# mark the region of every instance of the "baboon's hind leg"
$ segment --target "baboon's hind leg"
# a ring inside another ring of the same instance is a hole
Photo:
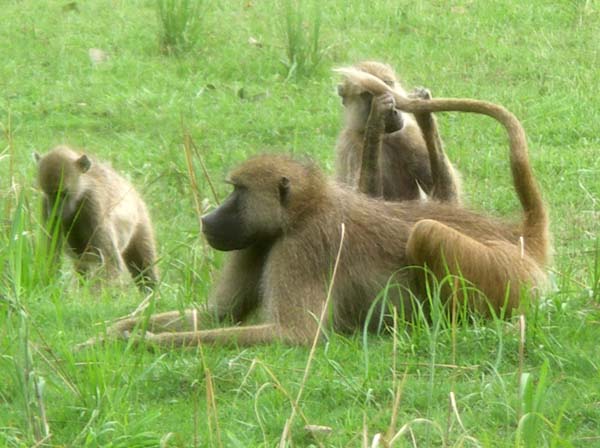
[[[457,276],[457,281],[451,280],[447,287],[442,288],[443,300],[453,296],[462,302],[466,292],[469,308],[485,315],[490,315],[490,307],[497,315],[505,306],[508,314],[519,305],[520,289],[527,277],[526,262],[520,257],[517,247],[505,242],[497,242],[492,245],[486,245],[466,235],[435,220],[426,219],[417,222],[410,235],[407,244],[407,254],[410,263],[419,266],[425,266],[440,280],[448,275]],[[459,277],[467,281],[468,291],[459,289],[463,284]]]

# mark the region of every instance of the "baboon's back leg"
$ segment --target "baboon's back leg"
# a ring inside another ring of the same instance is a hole
[[[158,282],[158,270],[156,266],[156,251],[152,231],[146,224],[139,224],[136,232],[129,245],[123,253],[124,260],[129,271],[140,289],[148,288],[154,289]]]
[[[426,219],[417,222],[410,235],[407,244],[407,256],[410,263],[419,266],[425,265],[440,280],[449,275],[465,278],[468,283],[476,286],[476,290],[472,287],[467,293],[469,307],[483,314],[489,315],[491,307],[497,314],[506,305],[508,313],[519,305],[521,283],[526,279],[526,264],[521,258],[517,247],[507,243],[497,242],[492,246],[484,244],[435,220]],[[463,283],[452,280],[447,288],[443,288],[444,299],[454,293],[459,301],[463,300],[465,291],[457,290]],[[475,291],[480,291],[483,295]]]
[[[447,156],[439,133],[436,119],[432,113],[426,113],[415,113],[414,115],[423,135],[425,141],[429,156],[433,186],[431,193],[432,198],[445,202],[460,202],[459,186],[459,182],[454,169]],[[412,97],[427,100],[431,99],[431,94],[429,90],[424,88],[417,88],[409,95]]]

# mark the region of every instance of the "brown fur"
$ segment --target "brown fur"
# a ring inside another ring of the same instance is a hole
[[[146,337],[155,344],[166,346],[186,346],[204,343],[236,343],[246,345],[282,340],[289,343],[308,344],[318,330],[318,319],[326,302],[327,287],[340,242],[341,223],[345,225],[345,239],[332,293],[332,323],[338,331],[352,331],[365,325],[368,313],[383,288],[389,284],[387,299],[408,319],[412,311],[411,294],[426,302],[426,283],[430,277],[421,269],[410,266],[426,266],[439,280],[449,274],[463,277],[467,290],[459,280],[441,290],[441,298],[448,304],[466,298],[469,310],[485,314],[509,314],[519,308],[523,290],[535,290],[545,284],[544,268],[548,258],[547,213],[529,164],[524,130],[514,116],[499,106],[472,100],[412,100],[401,105],[408,110],[423,111],[457,109],[489,114],[501,121],[508,128],[511,145],[511,166],[516,190],[525,211],[522,223],[510,224],[449,204],[432,201],[385,202],[367,197],[327,180],[315,166],[302,164],[282,156],[264,156],[251,159],[230,174],[234,191],[218,209],[203,217],[203,231],[212,247],[231,252],[208,304],[208,311],[219,319],[230,317],[235,322],[244,321],[251,311],[259,309],[266,320],[264,324],[204,330],[194,311],[162,313],[151,317]],[[109,329],[109,335],[128,333],[139,322],[136,318],[119,322]],[[92,339],[82,346],[96,343],[99,339]],[[376,311],[370,325],[380,317]]]
[[[146,206],[132,185],[107,165],[98,162],[65,146],[58,146],[43,156],[35,155],[38,162],[38,183],[44,194],[43,205],[44,220],[50,225],[49,237],[59,237],[61,245],[65,238],[69,254],[75,259],[76,269],[81,274],[89,275],[95,265],[101,265],[109,278],[115,278],[128,269],[140,287],[155,287],[158,280],[155,245],[152,225]],[[58,225],[58,231],[54,232],[54,224]]]
[[[529,162],[526,135],[522,125],[515,116],[503,107],[488,102],[469,99],[436,98],[426,101],[407,97],[392,89],[376,77],[364,72],[351,69],[336,69],[355,83],[363,85],[376,94],[387,92],[392,94],[399,109],[414,113],[428,112],[455,111],[483,114],[494,118],[502,124],[508,132],[510,148],[510,163],[513,183],[524,212],[523,235],[530,243],[534,242],[536,247],[528,249],[533,250],[540,256],[547,256],[549,250],[548,217],[538,186],[532,173]]]
[[[340,134],[336,148],[336,179],[374,197],[382,197],[387,200],[405,200],[418,199],[421,195],[421,189],[432,198],[450,202],[458,202],[460,198],[460,183],[457,173],[445,154],[435,119],[431,113],[423,112],[414,115],[397,110],[394,97],[389,91],[371,92],[368,86],[346,77],[338,89],[344,105],[346,125]],[[378,78],[392,90],[407,96],[392,68],[379,62],[367,61],[357,64],[349,69],[366,73]],[[422,99],[431,99],[429,91],[417,88],[413,95]]]

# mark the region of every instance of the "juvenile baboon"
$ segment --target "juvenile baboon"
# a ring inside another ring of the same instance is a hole
[[[375,94],[369,90],[369,86],[346,77],[338,88],[345,110],[345,127],[340,134],[336,148],[336,179],[372,197],[382,197],[387,200],[403,200],[418,199],[422,194],[422,190],[431,198],[449,202],[458,202],[460,198],[460,184],[456,171],[446,156],[435,119],[431,113],[423,112],[412,114],[404,112],[396,108],[394,95],[387,91]],[[366,61],[357,64],[349,69],[367,73],[378,78],[398,94],[407,95],[390,66],[375,61]],[[417,89],[408,96],[423,99],[431,99],[430,92],[424,89]],[[435,166],[434,171],[439,174],[432,177],[432,170]]]
[[[38,182],[43,194],[43,217],[48,226],[48,237],[59,239],[57,255],[66,238],[68,253],[74,258],[76,270],[81,274],[90,275],[93,266],[99,264],[108,278],[117,278],[127,268],[140,288],[154,288],[158,280],[155,245],[152,224],[145,204],[132,185],[107,165],[96,161],[85,154],[80,154],[65,145],[56,147],[43,156],[34,153],[38,166]]]
[[[472,311],[484,314],[508,315],[519,308],[523,290],[535,290],[544,285],[549,246],[547,213],[529,163],[525,135],[518,119],[501,107],[480,100],[409,100],[401,106],[411,111],[458,110],[487,114],[499,120],[508,129],[510,142],[510,162],[515,188],[525,214],[520,223],[511,224],[467,210],[457,205],[433,201],[387,202],[367,197],[329,180],[313,164],[301,164],[283,156],[263,156],[250,159],[229,175],[234,191],[213,213],[203,216],[203,231],[211,247],[230,253],[208,305],[208,311],[220,319],[229,318],[242,323],[250,312],[258,308],[266,319],[264,324],[204,330],[194,311],[162,313],[149,318],[147,337],[150,342],[164,346],[186,346],[204,343],[236,343],[246,345],[280,340],[288,343],[308,344],[318,328],[318,317],[324,309],[333,264],[340,245],[341,223],[345,224],[345,237],[332,290],[332,324],[338,331],[350,331],[365,325],[369,312],[374,311],[370,326],[379,319],[372,306],[379,293],[388,284],[387,297],[407,319],[412,313],[409,292],[425,303],[427,281],[431,279],[429,272],[440,279],[449,274],[462,277],[465,281],[446,282],[440,297],[449,305],[460,301]],[[117,323],[107,331],[110,336],[127,333],[139,322],[135,318]],[[100,339],[92,339],[82,346],[95,343]],[[413,268],[409,266],[426,266],[428,270]]]

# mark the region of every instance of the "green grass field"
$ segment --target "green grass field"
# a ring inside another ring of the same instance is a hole
[[[163,281],[147,312],[182,309],[204,302],[224,257],[209,248],[200,235],[183,143],[186,133],[193,138],[222,199],[229,190],[222,181],[230,167],[259,152],[282,152],[313,158],[330,174],[333,170],[333,150],[341,122],[341,104],[334,91],[338,81],[330,69],[365,59],[383,60],[396,68],[407,87],[428,86],[435,96],[474,97],[503,104],[521,119],[528,133],[532,163],[550,209],[555,254],[551,273],[554,289],[524,314],[524,336],[518,319],[453,325],[435,317],[409,333],[400,325],[395,335],[333,335],[317,349],[286,442],[290,446],[370,446],[379,432],[396,446],[600,447],[600,3],[595,0],[419,1],[305,2],[295,11],[287,1],[203,1],[181,41],[167,45],[154,0],[58,1],[4,0],[0,8],[0,441],[0,446],[138,447],[277,446],[301,385],[310,349],[277,345],[262,347],[151,351],[118,341],[74,354],[72,346],[103,330],[107,322],[132,312],[144,298],[135,288],[95,290],[79,284],[66,257],[58,275],[45,282],[48,263],[39,256],[40,202],[31,155],[63,142],[87,149],[130,177],[146,199],[155,222]],[[501,216],[519,216],[519,206],[511,184],[505,132],[495,121],[481,116],[443,114],[438,117],[449,156],[462,172],[467,201],[473,208]],[[216,204],[196,156],[193,160],[203,207],[208,210]],[[330,426],[330,435],[307,433],[306,424]],[[107,60],[92,62],[89,49],[101,49]],[[295,41],[298,58],[293,65],[288,58],[288,50]]]

